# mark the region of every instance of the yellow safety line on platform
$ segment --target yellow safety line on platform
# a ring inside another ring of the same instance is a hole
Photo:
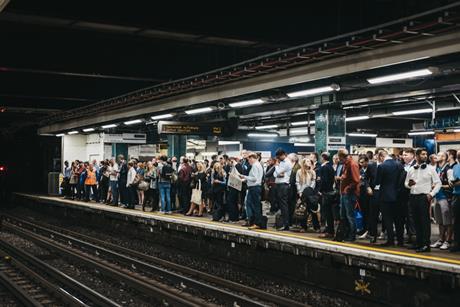
[[[281,234],[281,233],[275,231],[267,230],[250,230],[255,232],[272,234],[281,237],[290,237],[304,240],[309,241],[307,240],[331,244],[331,245],[344,246],[364,250],[389,254],[404,256],[417,259],[423,259],[435,261],[455,264],[460,265],[460,260],[456,260],[447,258],[409,253],[408,252],[398,251],[389,250],[381,248],[358,245],[359,244],[348,243],[326,240],[318,238],[306,237],[290,233],[285,232]],[[223,225],[222,223],[213,221],[202,220],[198,220],[194,218],[188,218],[183,216],[173,215],[169,215],[175,218],[182,220],[190,221],[212,225],[217,225],[237,229],[244,229],[243,227],[230,224]],[[145,213],[157,216],[166,216],[158,213],[151,212],[145,212]]]
[[[407,252],[390,250],[376,247],[363,246],[357,244],[340,242],[311,237],[307,237],[285,232],[281,233],[269,230],[250,230],[255,232],[271,234],[280,237],[290,237],[300,239],[307,241],[314,241],[332,245],[349,247],[357,249],[401,256],[418,259],[422,259],[460,265],[460,260],[418,254],[409,253]],[[166,215],[155,212],[146,212],[140,211],[141,213],[161,217],[173,217],[176,219],[211,225],[217,225],[230,228],[239,229],[245,229],[240,226],[229,224],[224,225],[219,222],[204,220],[199,220],[195,218],[190,218],[174,214],[172,215]],[[85,203],[76,203],[69,200],[64,201],[74,204],[92,207]],[[124,212],[125,209],[123,209],[116,207],[111,207],[111,209],[120,209],[114,211],[120,212]],[[57,200],[54,198],[39,196],[37,197],[53,200]]]

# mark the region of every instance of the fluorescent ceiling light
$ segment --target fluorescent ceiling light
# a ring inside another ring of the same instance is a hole
[[[272,124],[274,125],[269,125],[259,126],[255,127],[255,129],[260,130],[269,129],[273,129],[278,127],[278,125],[276,124]]]
[[[400,111],[392,112],[392,114],[397,116],[402,115],[418,114],[427,113],[431,113],[434,111],[430,108],[426,108],[424,109],[418,109],[410,110]]]
[[[308,135],[308,128],[306,127],[304,128],[290,129],[289,132],[290,135]]]
[[[355,137],[373,137],[373,138],[377,137],[377,134],[363,133],[348,133],[347,135]]]
[[[252,99],[254,100],[240,101],[242,102],[229,103],[229,106],[233,108],[236,108],[249,106],[256,105],[264,103],[265,102],[261,99]]]
[[[433,135],[434,133],[434,131],[418,131],[414,132],[409,132],[408,134],[409,136],[422,135]]]
[[[56,137],[61,137],[65,135],[66,134],[62,133],[60,134],[56,134]]]
[[[170,118],[174,116],[173,114],[163,114],[161,115],[151,116],[151,119],[156,120]]]
[[[249,137],[257,137],[264,138],[264,137],[268,138],[272,137],[273,138],[278,137],[278,134],[272,133],[250,133],[246,135]]]
[[[311,146],[315,146],[315,144],[311,143],[294,143],[294,146],[297,147],[304,147]]]
[[[345,121],[347,122],[352,121],[366,120],[370,118],[370,117],[366,115],[367,116],[360,116],[350,117],[346,117]]]
[[[456,133],[460,132],[460,129],[455,129],[452,131]]]
[[[74,130],[76,131],[71,131],[67,133],[70,135],[78,134],[80,132],[78,131]]]
[[[84,131],[82,132],[91,132],[96,130],[93,128],[87,128],[82,130]]]
[[[294,126],[309,125],[307,124],[313,125],[315,124],[315,120],[309,120],[311,121],[306,121],[292,122],[291,125]]]
[[[189,115],[203,113],[205,113],[213,111],[214,110],[210,107],[205,107],[203,108],[194,109],[190,110],[186,110],[185,113]]]
[[[420,70],[410,71],[408,72],[389,75],[384,76],[380,77],[367,79],[368,82],[372,84],[376,84],[394,81],[406,79],[423,76],[430,75],[432,74],[432,71],[428,69],[422,69]]]
[[[140,119],[134,119],[136,120],[132,120],[124,122],[125,125],[131,125],[135,124],[142,123],[142,120]]]
[[[333,85],[315,88],[299,91],[287,93],[287,95],[291,98],[307,96],[309,96],[324,93],[335,91],[339,91],[341,87],[336,84],[333,84]]]
[[[241,143],[238,141],[218,141],[218,145],[238,145]]]
[[[117,127],[117,124],[110,124],[106,125],[103,125],[102,128],[105,129]]]

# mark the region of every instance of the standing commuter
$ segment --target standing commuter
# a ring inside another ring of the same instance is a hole
[[[187,158],[184,157],[182,160],[182,164],[178,172],[178,186],[181,187],[177,190],[179,191],[180,211],[181,213],[186,214],[190,208],[191,188],[190,189],[191,181],[192,169]]]
[[[402,168],[401,164],[390,156],[386,150],[383,149],[378,152],[378,158],[381,164],[379,166],[377,170],[376,184],[379,188],[380,194],[380,207],[387,232],[387,241],[381,245],[384,246],[395,246],[395,235],[393,230],[395,225],[396,233],[396,238],[398,242],[398,246],[403,246],[404,242],[403,237],[404,228],[398,208],[398,198],[400,187],[399,185]]]
[[[409,204],[413,214],[415,230],[416,230],[416,244],[414,247],[417,252],[430,252],[431,223],[429,213],[432,198],[439,192],[441,185],[441,181],[433,166],[427,164],[427,151],[424,149],[417,149],[416,154],[416,164],[410,168],[407,174],[405,182],[405,186],[410,189],[410,195]]]
[[[128,194],[128,190],[126,186],[127,181],[128,167],[125,159],[123,155],[119,155],[118,158],[119,169],[118,184],[120,199],[120,204],[126,206],[127,206],[128,202],[129,195]]]
[[[453,165],[452,172],[450,180],[450,185],[453,186],[453,204],[452,208],[454,221],[453,229],[454,235],[454,240],[452,245],[449,250],[451,252],[460,252],[460,164],[456,163],[458,164]],[[460,150],[457,153],[457,160],[460,160]],[[453,153],[449,152],[449,156]]]
[[[287,158],[286,154],[284,150],[280,148],[276,151],[275,155],[277,160],[274,173],[276,188],[276,199],[277,203],[280,207],[281,211],[281,215],[283,222],[283,226],[277,230],[284,231],[289,230],[289,187],[290,177],[292,169],[292,164]]]
[[[217,162],[214,165],[213,171],[211,177],[213,200],[214,200],[213,207],[214,205],[213,212],[213,221],[219,221],[223,218],[225,214],[224,203],[223,204],[224,197],[224,193],[226,185],[226,180],[225,182],[226,175],[221,164]]]
[[[172,165],[168,164],[166,156],[160,156],[158,165],[157,169],[158,173],[158,185],[160,194],[161,208],[160,212],[167,214],[170,214],[172,209],[171,206],[171,182],[174,171]]]
[[[110,168],[109,166],[110,174],[110,178],[109,176],[110,182],[110,188],[112,196],[112,205],[114,206],[118,206],[119,198],[119,190],[118,183],[119,169],[118,165],[115,160],[116,159],[111,159],[110,162]]]
[[[98,193],[97,189],[96,172],[92,164],[89,164],[88,168],[86,171],[86,177],[84,182],[85,188],[85,201],[88,202],[90,201],[90,197],[91,193],[92,192],[95,198],[96,202],[98,202]]]
[[[356,238],[356,223],[354,213],[357,198],[359,195],[359,189],[360,177],[358,164],[353,159],[346,149],[339,149],[338,156],[343,165],[343,172],[340,178],[340,192],[341,196],[340,207],[340,217],[342,221],[348,224],[348,234],[345,238],[346,241],[354,242]]]
[[[134,162],[130,161],[128,164],[128,170],[127,177],[126,186],[128,193],[128,204],[122,207],[130,209],[135,209],[136,199],[137,190],[137,186],[133,184],[136,177],[136,170],[134,166]]]
[[[263,173],[263,168],[258,159],[257,154],[253,153],[248,154],[248,161],[251,165],[251,169],[248,175],[240,175],[243,181],[247,182],[247,187],[246,208],[249,221],[250,224],[249,229],[258,229],[265,228],[263,221],[261,205],[261,197]]]
[[[401,183],[402,188],[401,189],[400,198],[401,212],[400,214],[403,218],[403,222],[406,228],[406,232],[408,237],[407,243],[411,244],[415,243],[414,239],[415,235],[415,229],[412,211],[409,205],[410,190],[404,184],[404,180]],[[402,177],[405,180],[407,173],[411,167],[416,164],[415,156],[415,152],[413,148],[408,148],[403,150],[404,171],[402,173]]]
[[[333,238],[335,233],[334,225],[333,204],[336,194],[334,190],[334,179],[335,171],[330,160],[330,154],[326,152],[321,154],[322,163],[319,172],[319,193],[321,197],[321,212],[324,217],[326,225],[324,233],[319,236],[322,238]]]
[[[296,206],[297,201],[298,191],[296,183],[296,176],[301,167],[299,163],[299,159],[297,155],[294,153],[288,154],[288,158],[292,165],[292,169],[290,177],[289,186],[290,184],[289,201],[288,205],[289,207],[289,225],[292,226],[293,220],[294,211]]]

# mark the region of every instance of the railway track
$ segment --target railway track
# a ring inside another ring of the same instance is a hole
[[[12,245],[6,242],[2,242],[0,250],[0,283],[24,306],[93,306],[118,307],[119,305],[52,267],[39,259],[22,250],[16,248]]]
[[[147,282],[149,276],[161,276],[183,292],[194,290],[216,299],[215,304],[230,306],[305,306],[304,304],[287,298],[275,295],[212,275],[155,257],[90,237],[58,227],[33,221],[25,221],[10,215],[4,215],[2,224],[6,229],[26,237],[41,245],[52,244],[62,252],[68,253],[73,250],[78,253],[86,254],[88,258],[118,266],[118,269],[128,275],[138,275],[142,272],[141,276],[135,276]]]

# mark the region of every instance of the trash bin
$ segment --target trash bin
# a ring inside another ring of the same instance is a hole
[[[51,195],[59,195],[60,193],[60,173],[58,172],[49,172],[48,175],[48,194]]]

